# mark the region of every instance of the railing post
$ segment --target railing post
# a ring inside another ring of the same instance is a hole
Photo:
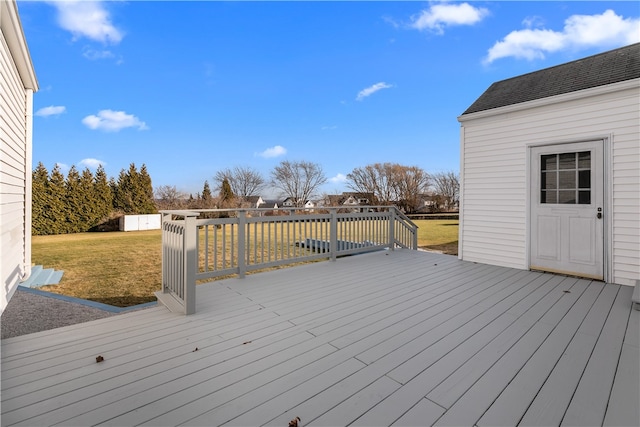
[[[197,249],[196,238],[197,232],[196,221],[197,215],[190,215],[185,215],[184,246],[184,250],[183,254],[184,258],[184,306],[186,315],[195,313],[196,297],[196,275],[198,266],[197,259]]]
[[[246,211],[242,210],[238,212],[238,274],[238,278],[243,279],[246,274],[246,259],[247,257],[245,244],[246,242]]]
[[[394,207],[390,207],[388,208],[389,220],[389,249],[393,251],[395,248],[395,209]]]
[[[167,233],[165,224],[170,220],[172,215],[167,213],[162,213],[161,227],[162,227],[162,268],[162,284],[161,293],[168,293],[168,288],[167,284],[169,279],[171,268],[169,264],[169,253]]]
[[[330,257],[331,261],[336,261],[337,257],[337,248],[338,244],[337,231],[337,209],[330,209],[330,243],[329,241],[330,248]]]

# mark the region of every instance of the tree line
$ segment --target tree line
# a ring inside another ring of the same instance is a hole
[[[86,167],[81,173],[75,166],[71,167],[65,177],[58,164],[49,172],[40,162],[32,174],[32,234],[37,235],[74,233],[95,230],[122,214],[151,214],[163,209],[201,209],[250,207],[247,200],[258,195],[268,187],[276,189],[281,197],[290,199],[296,207],[302,207],[308,201],[318,197],[328,199],[327,195],[319,194],[320,187],[328,180],[320,164],[311,162],[286,160],[275,166],[267,179],[254,168],[238,166],[221,170],[213,175],[214,189],[206,180],[201,192],[195,195],[182,193],[174,185],[165,185],[153,188],[152,181],[144,164],[138,169],[132,162],[127,170],[122,169],[117,178],[108,178],[103,166],[99,166],[94,173]],[[430,174],[418,166],[406,166],[395,163],[376,163],[358,167],[346,176],[346,186],[354,192],[373,196],[372,205],[396,205],[409,214],[424,208],[424,195],[429,193],[437,212],[438,207],[451,208],[457,206],[459,195],[458,175],[454,172]]]
[[[273,168],[268,179],[264,177],[254,168],[238,166],[217,171],[213,178],[214,190],[219,196],[213,196],[208,180],[204,184],[203,191],[195,196],[182,193],[174,186],[161,186],[156,189],[156,201],[160,209],[234,208],[247,207],[247,200],[260,194],[265,188],[270,187],[278,191],[280,197],[288,198],[298,207],[302,207],[309,200],[316,198],[327,198],[319,193],[320,187],[328,181],[320,164],[311,162],[286,160]],[[394,204],[410,214],[424,207],[424,195],[430,195],[432,202],[433,210],[452,209],[458,205],[459,197],[459,181],[458,174],[452,171],[430,174],[420,167],[387,162],[358,167],[346,176],[346,186],[354,192],[373,195],[372,204],[379,205]]]
[[[94,173],[86,167],[81,173],[75,166],[71,167],[65,177],[60,167],[56,164],[50,173],[40,161],[32,174],[32,234],[41,235],[75,233],[93,230],[120,214],[148,214],[157,213],[153,192],[152,181],[144,164],[138,169],[134,163],[130,164],[129,169],[121,171],[117,179],[109,178],[101,164]]]

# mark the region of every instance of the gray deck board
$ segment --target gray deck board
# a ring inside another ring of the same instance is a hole
[[[249,275],[244,279],[226,279],[197,287],[197,313],[187,317],[156,307],[68,327],[2,340],[1,425],[105,425],[282,426],[298,415],[304,425],[615,425],[638,424],[638,326],[640,311],[631,310],[632,288],[555,275],[463,262],[446,255],[401,250],[380,252]],[[95,356],[102,355],[105,362],[96,363]]]
[[[526,363],[500,392],[496,399],[477,422],[478,425],[517,425],[529,404],[536,395],[550,374],[553,368],[571,340],[601,291],[601,287],[593,285],[588,287],[575,304],[532,354],[527,356]]]
[[[603,421],[619,359],[624,336],[622,334],[629,319],[629,311],[626,306],[630,289],[626,287],[620,289],[613,304],[599,336],[577,387],[561,421],[562,425],[574,426],[593,425],[600,425]]]

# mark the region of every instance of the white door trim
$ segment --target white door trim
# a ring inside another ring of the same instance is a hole
[[[532,188],[533,172],[533,153],[537,148],[552,147],[563,150],[562,146],[567,146],[567,151],[572,151],[570,145],[599,142],[602,152],[602,205],[603,209],[602,228],[602,274],[605,282],[610,282],[612,268],[611,249],[612,217],[611,158],[611,142],[613,135],[609,134],[575,140],[553,141],[545,143],[526,144],[526,159],[525,170],[527,179],[526,192],[526,208],[525,217],[526,229],[525,256],[526,263],[525,268],[531,269],[532,263],[533,223],[532,212],[535,199]]]

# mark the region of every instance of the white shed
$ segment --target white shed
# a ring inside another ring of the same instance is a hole
[[[632,286],[640,277],[640,43],[628,46],[535,72],[494,83],[458,118],[461,125],[461,204],[459,246],[459,259],[522,269],[532,269],[587,277]]]
[[[31,268],[31,193],[32,153],[32,105],[33,93],[37,91],[38,85],[19,17],[15,0],[0,1],[0,27],[1,31],[0,50],[0,108],[2,112],[1,126],[0,171],[0,275],[2,282],[2,289],[0,293],[0,313],[4,311],[19,282],[29,275]]]

